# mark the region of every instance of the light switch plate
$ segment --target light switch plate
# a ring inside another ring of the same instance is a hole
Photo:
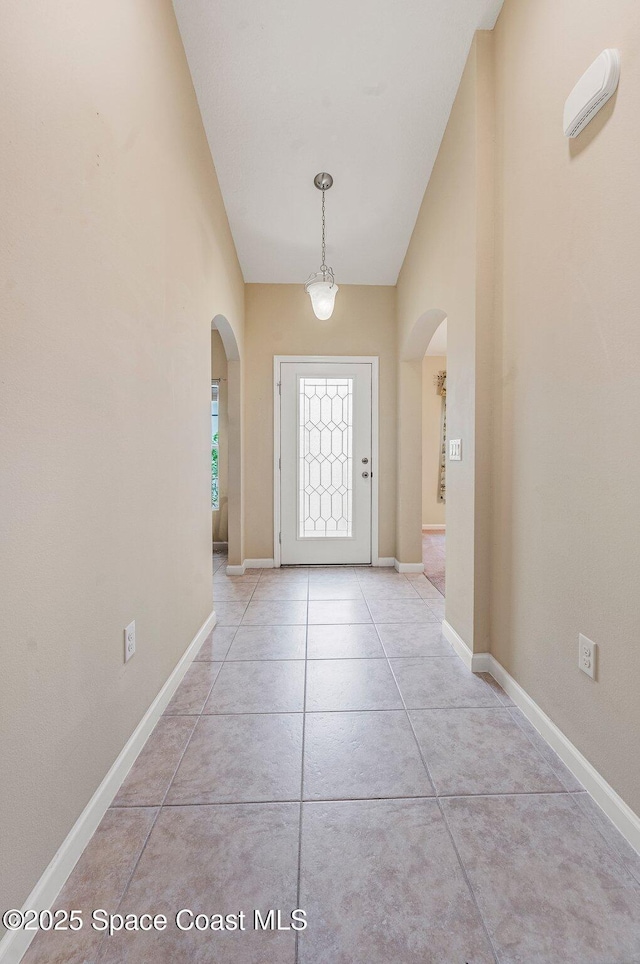
[[[449,439],[449,460],[453,461],[455,460],[459,461],[462,457],[461,452],[461,439]]]

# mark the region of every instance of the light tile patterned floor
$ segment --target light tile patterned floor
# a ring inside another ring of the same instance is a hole
[[[266,570],[228,579],[223,555],[216,555],[213,598],[220,621],[198,655],[55,905],[90,910],[97,905],[121,913],[174,913],[184,906],[208,914],[281,908],[285,919],[296,906],[308,911],[306,932],[180,932],[172,923],[164,933],[127,933],[104,939],[92,932],[39,935],[24,960],[30,964],[331,964],[632,964],[640,962],[640,860],[491,677],[470,674],[441,634],[442,597],[424,577],[366,568]]]

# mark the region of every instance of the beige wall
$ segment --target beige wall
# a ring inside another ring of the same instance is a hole
[[[211,379],[219,379],[218,460],[219,509],[212,511],[212,538],[214,542],[226,542],[228,538],[228,485],[229,463],[228,388],[228,368],[226,355],[220,334],[214,329],[211,333]]]
[[[500,330],[493,380],[496,388],[492,609],[492,648],[495,655],[635,811],[640,813],[640,656],[638,610],[640,508],[640,398],[638,370],[640,355],[640,232],[637,224],[640,207],[640,5],[634,0],[507,1],[495,30],[500,244],[497,301]],[[604,47],[619,47],[623,66],[618,92],[578,138],[569,142],[562,134],[562,104],[577,79]],[[577,636],[582,631],[600,645],[599,679],[594,683],[577,669]]]
[[[635,811],[640,813],[640,771],[636,763],[640,732],[638,620],[635,603],[640,576],[638,492],[640,488],[640,395],[638,391],[640,272],[639,203],[640,6],[625,0],[610,3],[507,0],[494,33],[477,34],[398,284],[399,339],[404,365],[411,373],[422,313],[436,308],[448,314],[448,435],[463,438],[463,462],[448,465],[447,538],[447,618],[475,652],[488,648]],[[609,45],[622,51],[622,76],[618,92],[578,139],[569,142],[562,134],[562,108],[568,92],[596,55]],[[577,633],[584,632],[600,645],[598,680],[594,683],[577,669]],[[402,448],[417,429],[401,396],[400,479],[403,473]],[[425,327],[437,325],[436,310]]]
[[[439,371],[446,370],[447,361],[446,356],[425,355],[422,367],[422,525],[445,525],[445,503],[438,500],[443,398],[437,392],[437,375]]]
[[[251,284],[246,286],[246,345],[245,550],[247,558],[273,558],[273,357],[278,354],[327,355],[378,355],[380,359],[380,454],[379,497],[380,555],[393,557],[395,553],[395,525],[396,370],[395,288],[387,287],[341,285],[332,318],[326,322],[316,320],[303,285],[263,285]]]
[[[8,0],[2,6],[0,178],[5,190],[1,242],[2,536],[0,540],[2,653],[0,724],[2,859],[0,865],[0,907],[21,906],[212,607],[209,456],[210,327],[213,315],[223,312],[242,339],[243,285],[170,0],[68,0],[63,5],[36,0]],[[123,627],[136,619],[137,654],[123,666]]]
[[[491,135],[478,127],[492,95],[483,82],[491,52],[485,33],[479,33],[474,40],[398,281],[399,406],[398,472],[399,482],[397,525],[398,557],[405,562],[421,561],[422,475],[414,454],[421,449],[422,365],[424,353],[438,325],[447,316],[447,372],[448,437],[462,438],[463,461],[447,463],[447,581],[446,618],[472,649],[487,649],[487,593],[477,585],[489,568],[484,558],[478,567],[474,534],[478,511],[487,515],[484,503],[477,507],[476,434],[485,430],[487,416],[478,429],[476,402],[478,357],[476,349],[479,333],[485,338],[491,314],[481,296],[491,284],[492,263],[478,262],[478,242],[485,244],[493,213],[478,208],[478,178],[492,149]]]

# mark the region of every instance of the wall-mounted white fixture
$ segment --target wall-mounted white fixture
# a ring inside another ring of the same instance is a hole
[[[449,461],[459,461],[462,459],[461,446],[461,439],[449,439]]]
[[[579,635],[579,652],[578,665],[581,670],[593,679],[595,679],[596,675],[597,644],[581,633]]]
[[[136,636],[135,621],[133,621],[124,629],[124,661],[126,662],[135,654],[136,648]]]
[[[618,50],[611,48],[603,51],[582,76],[571,92],[565,104],[563,122],[565,136],[572,138],[577,136],[611,97],[617,88],[620,74],[620,54]]]
[[[333,269],[326,265],[325,226],[325,191],[330,189],[333,183],[333,177],[324,171],[315,176],[314,181],[315,187],[322,191],[322,262],[319,272],[312,274],[305,284],[305,289],[310,296],[314,313],[319,320],[328,320],[333,312],[336,295],[339,289],[335,282]]]

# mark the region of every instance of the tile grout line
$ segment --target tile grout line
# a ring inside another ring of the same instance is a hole
[[[147,834],[139,855],[123,889],[117,908],[119,910],[125,897],[126,893],[140,862],[154,828],[165,805],[165,802],[179,768],[195,734],[199,721],[202,717],[204,709],[219,676],[221,668],[224,662],[224,658],[220,663],[220,668],[208,691],[207,695],[203,701],[202,708],[198,714],[188,714],[189,717],[194,716],[196,720],[182,752],[179,757],[178,761],[168,782],[160,803],[157,807],[156,815]],[[112,808],[115,809],[125,809],[123,808]],[[102,947],[102,940],[99,946]]]
[[[133,878],[148,844],[149,840],[161,813],[167,796],[182,760],[190,744],[198,723],[201,713],[199,713],[187,740],[162,797],[160,804],[153,808],[156,812],[134,865],[124,885],[116,907],[116,912],[119,912]],[[105,937],[103,933],[96,949],[96,961],[100,961],[105,944]],[[215,679],[203,704],[203,709],[215,683]],[[110,805],[109,809],[117,810],[129,808],[114,807]],[[157,722],[149,736],[156,730]]]
[[[306,729],[306,700],[307,680],[308,658],[309,600],[310,586],[307,582],[307,616],[305,628],[305,649],[302,718],[301,776],[300,781],[299,823],[298,832],[298,852],[296,894],[296,907],[300,908],[301,884],[302,834],[304,786],[305,741]],[[294,962],[298,964],[299,958],[299,933],[296,929],[294,945]]]
[[[497,964],[500,964],[500,957],[494,943],[488,928],[488,925],[480,908],[477,897],[455,840],[445,813],[439,798],[436,796],[436,800],[460,867],[469,890],[470,895],[478,913],[481,922]]]
[[[412,795],[403,794],[397,795],[330,797],[320,797],[306,798],[301,802],[308,804],[345,803],[388,800],[392,801],[405,800],[463,800],[516,798],[546,796],[550,797],[573,796],[570,792],[563,789],[558,791],[503,792],[494,794],[486,793],[464,794],[456,793],[435,795],[416,794]],[[181,803],[173,803],[163,804],[164,808],[177,809],[189,807],[250,806],[258,806],[268,804],[295,804],[300,802],[299,797],[287,798],[248,800],[236,800],[196,801]],[[146,806],[121,806],[115,809],[123,810],[130,809],[154,809],[154,807]],[[394,712],[403,713],[402,708]]]
[[[166,719],[187,718],[200,715],[207,717],[258,715],[302,715],[303,710],[278,710],[272,711],[258,710],[256,711],[242,711],[235,713],[228,711],[221,713],[187,714],[189,713],[167,715]],[[311,715],[345,713],[381,713],[402,712],[404,707],[397,707],[366,709],[325,709],[307,710],[306,712]],[[451,711],[475,709],[481,709],[491,711],[501,710],[505,708],[500,706],[475,705],[455,706],[436,706],[425,707],[406,707],[410,711],[420,712],[443,711]],[[585,790],[569,790],[563,786],[564,792],[588,792]],[[302,662],[300,659],[292,662]],[[269,662],[267,659],[260,662]]]
[[[202,714],[200,713],[197,718],[178,761],[168,782],[160,804],[156,806],[156,814],[152,822],[139,854],[127,879],[116,907],[116,914],[120,911],[129,887],[145,851],[150,838],[162,811],[165,806],[165,801],[180,766],[190,744],[198,724],[198,720]],[[97,949],[96,961],[99,962],[105,943],[105,935],[103,934]],[[209,695],[215,683],[214,679]],[[203,705],[207,703],[208,695]],[[127,809],[125,808],[112,808],[115,809]]]
[[[485,920],[480,909],[476,895],[472,887],[468,874],[464,865],[439,798],[438,791],[423,751],[418,739],[403,695],[389,658],[387,655],[388,665],[401,698],[408,723],[410,727],[422,762],[435,794],[434,798],[442,818],[467,887],[495,960],[499,964],[499,958]],[[386,649],[382,639],[378,633],[386,657]]]

